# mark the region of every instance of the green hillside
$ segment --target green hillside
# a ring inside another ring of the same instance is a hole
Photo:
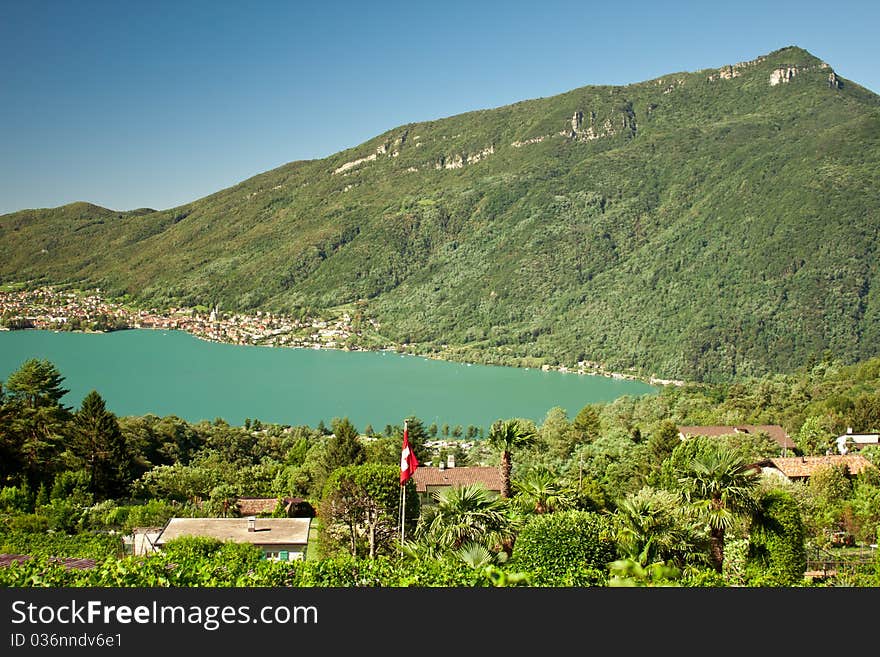
[[[880,354],[880,301],[876,255],[880,200],[880,97],[844,78],[806,51],[791,46],[748,62],[616,87],[589,86],[551,97],[395,128],[359,146],[321,160],[293,162],[181,207],[165,211],[116,212],[84,204],[0,216],[0,279],[97,285],[151,304],[219,304],[226,309],[319,310],[362,299],[388,339],[449,357],[509,364],[600,362],[608,368],[672,378],[719,380],[793,369],[825,350],[850,363]]]

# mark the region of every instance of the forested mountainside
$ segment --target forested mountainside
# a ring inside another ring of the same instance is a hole
[[[880,355],[880,314],[876,255],[880,191],[880,98],[804,50],[790,46],[750,61],[621,86],[587,86],[560,95],[399,127],[326,159],[293,162],[186,205],[168,210],[117,212],[81,202],[55,209],[28,210],[0,216],[0,279],[96,286],[153,305],[218,305],[225,309],[323,312],[359,300],[390,341],[444,357],[512,364],[597,362],[608,369],[695,380],[718,381],[795,369],[827,350],[847,363]]]

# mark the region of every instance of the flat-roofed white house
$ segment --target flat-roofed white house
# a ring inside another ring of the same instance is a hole
[[[837,437],[835,440],[839,454],[846,454],[852,451],[857,451],[868,445],[875,445],[880,444],[880,434],[876,433],[854,433],[851,427],[847,427],[847,432]]]
[[[199,536],[215,538],[223,542],[249,543],[260,548],[265,558],[286,561],[300,560],[305,559],[310,527],[311,518],[257,518],[252,516],[241,518],[171,518],[155,541],[156,548],[161,549],[168,541],[185,536]]]

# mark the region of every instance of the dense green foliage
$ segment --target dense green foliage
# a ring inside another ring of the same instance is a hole
[[[45,210],[27,210],[0,217],[0,280],[87,284],[150,307],[179,305],[321,313],[355,302],[364,317],[379,320],[381,338],[415,351],[474,361],[529,365],[598,362],[608,369],[692,380],[719,381],[792,370],[826,349],[850,364],[879,354],[880,308],[875,267],[880,189],[880,103],[877,96],[845,78],[829,85],[830,67],[800,48],[788,47],[734,67],[679,73],[620,87],[588,86],[555,96],[395,128],[360,145],[322,160],[293,162],[186,205],[162,211],[116,212],[84,203]],[[770,85],[773,71],[796,66],[797,74],[785,83]]]
[[[532,585],[557,585],[561,582],[570,586],[585,586],[605,584],[609,566],[616,558],[618,553],[610,518],[592,512],[573,510],[534,516],[521,530],[514,545],[511,562],[516,568],[533,573]]]
[[[448,488],[419,510],[414,490],[408,489],[406,542],[397,543],[401,426],[386,426],[384,434],[363,435],[343,419],[330,423],[345,440],[326,427],[265,425],[254,419],[237,428],[221,420],[191,424],[175,417],[108,417],[98,394],[92,391],[75,412],[60,405],[63,376],[48,362],[28,362],[11,375],[0,396],[0,446],[6,456],[0,490],[0,552],[34,555],[34,561],[0,570],[0,583],[186,586],[190,585],[531,586],[605,585],[752,586],[808,585],[796,576],[805,553],[810,571],[833,559],[838,585],[877,585],[872,565],[860,563],[878,538],[880,523],[880,472],[872,468],[857,476],[839,467],[820,468],[806,484],[762,476],[756,488],[742,478],[742,466],[782,455],[780,446],[760,433],[681,440],[672,436],[679,424],[782,424],[792,436],[811,434],[804,453],[824,454],[848,426],[864,432],[879,427],[880,357],[848,366],[828,358],[809,362],[792,375],[771,375],[735,384],[664,386],[658,394],[584,406],[570,418],[566,409],[552,408],[543,423],[522,425],[526,441],[498,441],[498,447],[510,446],[511,498],[503,498],[474,487]],[[239,496],[300,497],[319,509],[304,565],[262,561],[242,547],[203,540],[186,541],[148,559],[119,557],[123,537],[137,527],[161,527],[172,516],[234,516]],[[451,448],[464,453],[470,465],[499,466],[503,455],[482,439],[469,448],[429,446],[419,418],[407,418],[426,461]],[[96,484],[84,438],[102,450],[101,472],[122,474],[120,495]],[[75,572],[42,561],[50,557],[94,558],[100,562],[93,570]],[[38,468],[31,468],[24,452],[34,435],[42,439]],[[880,448],[862,447],[861,455],[880,464]],[[854,553],[835,556],[840,544],[852,544]],[[510,419],[492,423],[498,429],[519,424]],[[45,423],[34,423],[36,407]]]
[[[23,555],[48,558],[60,555],[69,558],[92,559],[103,559],[109,557],[118,557],[122,555],[122,544],[121,535],[108,533],[84,532],[73,535],[35,531],[8,530],[0,532],[0,553]]]
[[[806,566],[805,533],[799,509],[793,496],[783,491],[777,490],[765,494],[760,500],[758,513],[749,532],[748,566],[753,577],[765,578],[781,586],[788,586],[802,581]]]
[[[368,464],[343,466],[334,470],[325,484],[319,511],[321,518],[321,542],[323,555],[335,554],[341,547],[348,550],[352,556],[364,555],[372,557],[393,552],[397,543],[401,505],[400,469],[396,466],[372,463]],[[414,482],[408,481],[406,488],[408,493],[405,506],[407,525],[411,529],[415,526],[419,513],[419,504]]]

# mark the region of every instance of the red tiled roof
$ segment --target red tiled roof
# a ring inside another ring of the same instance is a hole
[[[499,467],[460,467],[444,468],[419,466],[413,475],[417,491],[425,494],[428,486],[434,487],[447,486],[451,487],[475,484],[483,484],[488,490],[501,491],[501,477]]]
[[[775,458],[767,459],[771,464],[790,479],[810,477],[818,468],[843,464],[847,465],[850,475],[858,475],[868,469],[875,467],[872,463],[860,455],[832,455],[799,457]]]
[[[243,497],[237,499],[236,506],[240,514],[243,516],[257,515],[261,513],[273,513],[278,503],[278,498],[259,498]]]
[[[53,557],[49,560],[53,562],[59,562],[68,568],[83,569],[89,569],[95,567],[97,562],[95,559],[73,558],[63,558]],[[22,562],[31,558],[31,555],[0,554],[0,567],[7,567],[13,562]]]
[[[781,447],[789,449],[794,449],[796,445],[781,426],[777,425],[709,425],[705,426],[679,426],[678,428],[680,433],[685,436],[703,436],[714,437],[739,433],[745,433],[752,434],[760,432],[765,432]]]

